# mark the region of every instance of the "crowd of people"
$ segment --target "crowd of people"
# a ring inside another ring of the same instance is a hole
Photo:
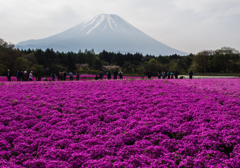
[[[175,76],[175,79],[178,79],[178,73],[176,70],[175,73],[168,71],[167,72],[167,73],[164,71],[161,72],[160,70],[157,75],[158,75],[158,79],[165,79],[165,78],[169,79],[173,79]],[[148,74],[148,78],[150,79],[152,75],[151,71],[149,71]]]
[[[178,75],[179,75],[177,71],[173,72],[167,71],[167,73],[164,71],[161,72],[160,70],[157,75],[158,75],[158,79],[166,79],[164,78],[171,79],[175,79],[173,78],[178,79]],[[189,79],[192,79],[193,74],[192,69],[189,73]],[[148,73],[148,78],[151,79],[152,74],[150,70]],[[181,76],[180,79],[183,79],[183,76]]]
[[[33,81],[33,71],[30,71],[28,74],[28,71],[23,71],[19,70],[16,75],[17,79],[17,81]],[[67,73],[66,71],[61,71],[56,75],[55,73],[51,73],[52,81],[56,81],[55,80],[57,75],[58,80],[59,81],[66,81],[67,74],[68,76],[69,74],[69,79],[70,81],[73,80],[73,74],[71,71]],[[178,75],[179,75],[177,71],[173,72],[167,71],[167,73],[164,72],[166,71],[159,71],[157,75],[158,75],[158,79],[166,79],[164,78],[170,79],[174,79],[172,78],[178,79]],[[119,76],[119,79],[123,79],[123,73],[124,72],[115,70],[113,74],[113,79],[117,79],[117,76]],[[100,70],[99,75],[96,75],[95,80],[102,79],[103,79],[104,73],[102,70]],[[11,74],[10,70],[8,70],[7,75],[8,81],[11,81]],[[36,81],[41,81],[41,78],[39,74],[38,76],[38,72],[36,72],[35,77],[36,77]],[[106,73],[108,79],[112,79],[112,76],[110,71],[108,71],[107,74]],[[193,74],[192,69],[189,73],[189,79],[192,79]],[[151,79],[152,75],[152,73],[150,70],[147,75],[148,75],[148,79]],[[76,80],[79,80],[80,74],[78,73],[76,73]],[[44,78],[44,81],[47,81],[47,78]],[[184,77],[182,76],[179,78],[181,79]],[[143,76],[142,78],[144,78]]]
[[[28,74],[28,71],[23,71],[19,70],[16,75],[17,81],[33,81],[33,71],[30,71]],[[9,69],[8,71],[8,75],[7,73],[8,81],[11,81],[11,74]],[[37,72],[36,75],[36,80],[39,80],[39,77]]]
[[[119,76],[120,77],[118,78],[123,79],[123,73],[124,72],[120,71],[118,73],[116,69],[113,74],[113,78],[114,77],[113,79],[118,79],[117,78],[118,74]],[[103,79],[104,74],[102,70],[100,70],[99,75],[96,75],[95,80],[102,79]],[[108,70],[107,74],[106,74],[108,79],[112,79],[112,77],[110,70],[109,72]]]
[[[66,81],[67,75],[69,75],[69,80],[72,81],[73,81],[73,72],[69,71],[68,74],[65,70],[64,72],[62,71],[61,71],[57,74],[59,75],[57,75],[54,73],[51,74],[52,80],[53,81],[55,81],[56,76],[58,77],[58,81]],[[76,75],[76,80],[79,80],[80,75],[78,72]]]

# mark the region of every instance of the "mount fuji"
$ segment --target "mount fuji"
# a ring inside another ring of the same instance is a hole
[[[117,15],[111,14],[100,14],[92,19],[84,22],[61,33],[45,38],[37,40],[29,40],[18,43],[15,47],[22,49],[27,49],[29,48],[34,49],[38,48],[44,50],[48,48],[53,48],[55,51],[66,52],[70,51],[77,52],[80,50],[84,51],[85,49],[89,50],[94,49],[95,53],[98,53],[104,50],[109,52],[132,53],[137,53],[156,55],[154,56],[163,55],[169,55],[173,54],[186,55],[187,53],[174,49],[158,41],[147,35],[133,26]]]

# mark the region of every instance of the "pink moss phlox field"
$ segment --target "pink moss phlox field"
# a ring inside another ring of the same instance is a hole
[[[190,87],[194,89],[195,88],[205,90],[212,92],[218,92],[222,94],[231,96],[232,97],[240,97],[240,79],[238,78],[234,78],[236,79],[210,79],[212,80],[207,79],[189,80],[184,80],[179,84],[184,85]],[[178,83],[178,81],[177,80],[173,80],[174,83]]]
[[[88,74],[80,74],[79,79],[80,80],[91,80],[89,79],[94,80],[96,76],[97,75]],[[140,79],[143,77],[139,76],[123,76],[124,79]],[[0,77],[0,82],[8,82],[8,78],[6,76],[4,77]],[[11,78],[11,82],[17,82],[17,78],[12,76]],[[67,74],[66,78],[66,82],[67,81],[71,80],[68,78],[70,78]],[[52,80],[52,77],[47,77],[48,82],[50,80]],[[103,77],[103,79],[107,79],[108,78],[105,74]],[[73,75],[74,81],[76,80],[76,75]],[[56,75],[55,81],[58,81],[58,77]],[[35,77],[31,78],[34,80],[32,81],[36,81],[36,78]],[[45,80],[43,79],[45,78],[41,78],[41,81]],[[117,76],[117,79],[119,79],[119,76]],[[113,76],[110,77],[113,79]],[[156,77],[151,77],[154,78],[158,78]],[[145,78],[147,78],[146,76]]]
[[[183,168],[192,167],[196,168],[207,167],[240,167],[240,112],[239,79],[215,79],[193,80],[176,80],[147,80],[117,81],[111,80],[97,81],[63,82],[40,82],[24,84],[0,85],[0,167],[46,167],[50,168],[55,167],[63,168],[68,167],[112,167],[116,168],[125,167],[176,167]]]

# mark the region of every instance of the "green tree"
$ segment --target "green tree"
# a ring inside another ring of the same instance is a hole
[[[150,64],[158,62],[153,58],[147,63]]]
[[[27,59],[23,57],[18,57],[16,60],[14,65],[15,71],[16,72],[19,70],[28,70],[29,67],[29,63]]]
[[[35,53],[35,56],[37,60],[40,65],[44,65],[46,60],[45,59],[44,55],[44,51],[40,50],[42,49],[37,49]]]
[[[35,68],[34,75],[35,73],[36,75],[37,71],[40,76],[44,76],[45,75],[45,71],[43,65],[33,64],[35,65],[31,66]]]
[[[211,50],[206,50],[201,52],[200,52],[194,57],[193,62],[194,71],[199,72],[200,72],[204,73],[209,72],[209,64],[211,60],[212,57],[214,56],[215,52]]]
[[[61,65],[57,64],[53,64],[50,68],[49,70],[51,74],[52,72],[57,74],[59,71],[63,71],[64,69],[65,68]]]
[[[95,54],[93,50],[89,51],[86,50],[84,54],[85,54],[86,58],[86,63],[91,67],[92,67],[96,59],[96,58]]]
[[[1,76],[5,74],[3,73],[7,71],[7,68],[4,64],[0,63],[0,74]],[[13,74],[12,73],[12,75],[13,75]]]
[[[68,53],[67,56],[67,66],[69,71],[75,71],[76,69],[76,62],[74,58],[74,54],[72,53]]]
[[[212,60],[211,59],[211,64],[213,72],[227,72],[227,66],[228,62],[227,55],[223,55],[223,54],[216,53]]]
[[[86,62],[86,58],[85,54],[80,51],[82,50],[80,50],[77,55],[76,58],[77,56],[76,61],[76,63],[83,64],[87,63]]]
[[[96,59],[93,65],[93,69],[98,70],[100,70],[102,67],[103,66],[101,61],[98,59]]]
[[[28,61],[30,66],[35,65],[33,64],[38,64],[38,62],[34,54],[35,53],[31,53],[24,56],[24,59],[25,57]]]
[[[166,64],[167,64],[171,61],[169,57],[168,56],[164,56],[158,55],[160,56],[156,57],[156,59],[159,63]]]
[[[124,56],[120,53],[116,53],[118,54],[114,54],[111,61],[113,63],[116,65],[120,66],[124,66],[123,65],[125,61],[124,60]]]

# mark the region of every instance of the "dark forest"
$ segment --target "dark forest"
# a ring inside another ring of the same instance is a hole
[[[116,68],[121,69],[126,75],[145,75],[150,69],[153,75],[157,75],[157,71],[171,71],[173,72],[178,71],[179,74],[187,74],[191,69],[196,73],[238,73],[240,70],[240,55],[238,51],[233,48],[228,47],[224,47],[218,50],[213,51],[211,50],[205,50],[200,52],[195,55],[191,54],[185,56],[175,55],[162,56],[144,55],[137,53],[133,54],[129,53],[126,54],[109,52],[103,50],[100,54],[95,54],[94,49],[90,50],[80,51],[77,53],[70,52],[66,53],[54,51],[53,49],[47,49],[44,51],[40,49],[35,49],[21,50],[14,48],[14,44],[9,44],[1,39],[0,40],[0,76],[5,76],[9,68],[13,76],[15,74],[20,70],[24,70],[37,72],[42,76],[47,76],[53,73],[57,73],[60,71],[71,71],[74,73],[82,73],[97,74],[105,66],[109,66],[112,71]]]

